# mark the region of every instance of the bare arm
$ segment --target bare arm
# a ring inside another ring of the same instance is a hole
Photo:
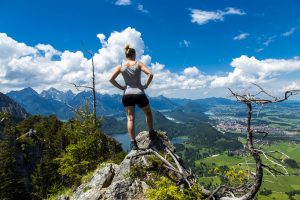
[[[146,89],[149,85],[151,82],[153,78],[153,74],[152,72],[144,63],[140,62],[139,61],[139,65],[141,69],[141,71],[143,71],[148,77],[146,83],[144,86],[144,89]]]
[[[118,65],[115,70],[112,74],[109,80],[111,83],[112,84],[116,87],[122,90],[125,90],[126,88],[126,86],[122,86],[115,80],[117,77],[121,72],[121,67],[122,66]]]

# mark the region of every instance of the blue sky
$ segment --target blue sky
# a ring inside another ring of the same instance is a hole
[[[158,62],[164,65],[164,69],[180,75],[186,68],[195,67],[204,76],[226,76],[234,70],[231,63],[234,59],[239,58],[243,55],[248,56],[242,61],[248,63],[248,58],[253,57],[259,62],[267,62],[271,65],[275,65],[282,60],[287,62],[295,60],[294,67],[286,73],[282,70],[276,68],[264,77],[257,75],[256,79],[265,83],[262,79],[268,82],[275,77],[278,83],[282,83],[282,87],[288,86],[287,79],[296,86],[300,85],[298,81],[300,75],[298,65],[300,53],[300,2],[295,0],[276,1],[272,0],[199,0],[171,1],[163,0],[159,1],[123,0],[116,1],[108,0],[62,1],[54,0],[50,1],[0,0],[0,32],[20,43],[24,43],[32,48],[38,44],[49,44],[55,49],[61,52],[67,51],[74,52],[83,50],[81,41],[84,41],[86,47],[96,52],[102,48],[96,35],[102,33],[108,38],[115,31],[120,32],[130,27],[139,32],[143,41],[144,54],[150,55],[152,64]],[[195,89],[186,87],[177,92],[179,97],[186,94],[192,98],[198,97],[193,95]],[[198,88],[204,94],[203,89],[210,88],[210,83]],[[168,96],[176,96],[176,91],[163,93]],[[36,82],[33,86],[42,89]],[[21,83],[12,88],[22,87]],[[231,81],[235,85],[238,81]],[[273,59],[269,63],[267,59]],[[6,88],[13,85],[6,85]]]

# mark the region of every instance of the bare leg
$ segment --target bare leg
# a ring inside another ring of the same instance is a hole
[[[153,128],[153,119],[151,109],[149,104],[146,106],[141,108],[144,113],[145,113],[146,117],[147,127],[148,125],[149,130],[152,130]]]
[[[127,118],[127,124],[128,134],[131,140],[134,140],[135,138],[135,132],[134,119],[135,115],[134,110],[135,112],[135,107],[133,106],[127,106],[126,108],[125,106]]]

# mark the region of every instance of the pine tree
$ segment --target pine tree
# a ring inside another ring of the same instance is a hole
[[[17,167],[17,161],[18,149],[16,146],[16,129],[10,118],[7,122],[0,124],[0,130],[3,130],[2,140],[0,142],[0,181],[1,179],[0,188],[0,200],[23,199],[25,200],[30,198],[29,194],[25,190],[25,186],[24,179],[21,177]]]

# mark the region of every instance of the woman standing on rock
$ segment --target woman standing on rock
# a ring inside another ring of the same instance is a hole
[[[127,118],[127,124],[128,134],[131,140],[131,150],[137,150],[138,148],[137,143],[135,139],[135,127],[134,123],[135,117],[135,104],[137,104],[145,114],[146,118],[147,125],[149,129],[149,136],[151,140],[156,136],[157,132],[153,128],[153,119],[151,110],[148,99],[144,91],[149,85],[153,79],[153,75],[151,71],[147,68],[145,64],[136,60],[136,51],[128,45],[126,45],[125,50],[126,61],[117,66],[115,70],[111,75],[110,82],[116,87],[122,90],[124,90],[122,100],[123,106],[125,107]],[[122,86],[115,80],[121,72],[125,82],[125,86]],[[141,85],[141,71],[143,71],[148,77],[145,85]]]

